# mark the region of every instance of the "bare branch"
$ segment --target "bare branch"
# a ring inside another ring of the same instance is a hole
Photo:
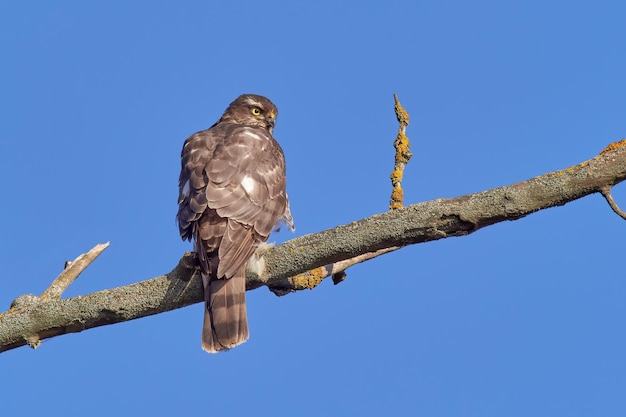
[[[44,291],[40,297],[41,300],[52,299],[59,299],[63,293],[80,274],[88,266],[110,245],[110,242],[102,244],[98,244],[87,253],[79,255],[74,261],[66,262],[66,267],[57,277],[48,288]]]
[[[607,201],[609,205],[615,213],[621,217],[626,220],[626,212],[619,208],[619,207],[615,201],[611,193],[611,188],[613,188],[608,186],[607,187],[603,187],[600,191]]]
[[[626,179],[626,140],[611,145],[599,155],[578,165],[510,185],[459,197],[433,200],[394,210],[321,232],[297,238],[268,250],[263,254],[264,268],[247,274],[247,289],[266,286],[276,293],[284,293],[312,287],[311,282],[288,278],[322,267],[326,276],[335,275],[351,264],[408,245],[455,236],[463,236],[495,223],[507,220],[515,220],[539,210],[561,205],[618,184]],[[169,274],[127,286],[63,300],[42,300],[32,296],[20,296],[13,304],[10,310],[0,315],[0,352],[51,337],[164,312],[202,301],[202,285],[196,270],[195,256],[186,254]]]

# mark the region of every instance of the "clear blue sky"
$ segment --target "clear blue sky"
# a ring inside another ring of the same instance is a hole
[[[186,136],[210,126],[237,94],[254,93],[269,96],[281,109],[275,134],[285,150],[288,166],[288,188],[299,237],[387,210],[396,127],[392,93],[397,92],[413,119],[408,131],[414,155],[404,175],[407,203],[465,194],[519,181],[589,159],[611,142],[625,137],[626,100],[625,2],[517,1],[385,1],[252,2],[78,1],[3,2],[0,6],[0,155],[1,311],[22,293],[41,294],[65,263],[100,242],[111,241],[111,246],[65,293],[69,297],[141,281],[170,271],[190,245],[180,241],[175,223],[180,148]],[[403,415],[450,416],[623,416],[626,412],[625,268],[622,257],[626,223],[613,214],[600,196],[594,195],[561,207],[481,230],[473,235],[414,246],[352,268],[340,286],[325,281],[318,289],[278,298],[264,288],[248,293],[251,339],[227,354],[209,355],[200,350],[201,304],[130,322],[46,340],[36,352],[24,347],[0,354],[0,402],[3,416],[28,413],[53,415],[360,416]],[[626,206],[626,190],[618,185],[614,196]],[[280,242],[295,236],[283,231],[271,239]]]

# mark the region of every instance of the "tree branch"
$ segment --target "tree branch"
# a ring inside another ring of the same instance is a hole
[[[609,189],[626,179],[626,139],[610,145],[599,155],[578,165],[510,185],[454,198],[438,199],[394,210],[321,232],[300,237],[269,249],[264,248],[253,271],[248,271],[247,288],[251,290],[265,285],[279,295],[302,289],[312,288],[328,276],[334,276],[337,282],[342,279],[341,272],[353,264],[408,245],[455,236],[464,236],[489,225],[507,220],[516,220],[536,211],[565,204],[587,195]],[[63,300],[43,300],[34,296],[22,296],[15,300],[10,310],[0,315],[0,352],[28,344],[36,348],[41,339],[138,318],[183,307],[203,300],[202,285],[196,270],[195,256],[187,253],[169,274],[130,285]]]
[[[108,242],[106,243],[97,245],[88,252],[79,256],[73,261],[66,261],[65,269],[61,273],[44,292],[40,297],[42,299],[59,299],[63,293],[80,274],[85,269],[111,244]]]

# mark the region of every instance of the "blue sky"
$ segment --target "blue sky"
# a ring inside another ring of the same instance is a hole
[[[190,245],[179,240],[175,220],[180,147],[187,136],[210,126],[239,93],[266,94],[281,109],[275,133],[285,151],[288,167],[288,188],[297,234],[282,232],[270,238],[278,242],[356,220],[387,210],[396,124],[393,112],[394,91],[413,118],[408,130],[414,156],[404,174],[407,203],[465,194],[515,182],[590,159],[609,143],[625,136],[626,63],[623,2],[472,1],[218,2],[3,2],[0,6],[0,122],[1,264],[0,311],[22,293],[41,293],[69,260],[100,242],[111,241],[111,247],[66,291],[67,298],[144,280],[170,271]],[[0,401],[5,415],[29,412],[57,415],[205,415],[330,416],[359,415],[490,416],[569,415],[623,416],[626,411],[626,338],[622,329],[626,306],[626,284],[621,256],[626,223],[613,214],[600,196],[596,195],[516,221],[494,225],[469,236],[416,245],[349,269],[346,282],[278,298],[264,288],[248,293],[251,340],[227,354],[209,355],[200,350],[201,305],[45,341],[37,351],[22,348],[0,354]],[[626,206],[626,191],[619,185],[613,195]]]

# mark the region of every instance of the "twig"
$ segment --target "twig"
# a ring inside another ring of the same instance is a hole
[[[395,103],[394,108],[399,125],[398,134],[393,146],[396,149],[394,169],[390,176],[393,188],[390,200],[390,209],[395,209],[403,207],[404,198],[401,183],[403,176],[404,168],[412,156],[410,149],[410,143],[408,138],[405,133],[410,119],[409,115],[399,102],[397,94],[394,93],[394,99]]]
[[[316,268],[295,276],[273,282],[268,288],[277,296],[282,296],[297,291],[305,289],[313,289],[323,281],[327,277],[332,276],[334,284],[336,285],[343,281],[346,277],[345,270],[352,266],[366,261],[401,248],[401,246],[394,246],[356,256],[352,258],[340,261]]]
[[[79,255],[74,261],[66,262],[65,268],[42,294],[39,298],[40,300],[59,299],[63,293],[82,272],[88,266],[110,245],[110,241],[103,244],[98,244],[87,253]]]
[[[600,192],[605,198],[609,205],[615,213],[621,217],[626,220],[626,212],[620,209],[619,207],[613,198],[611,192],[611,188],[613,187],[608,186],[600,188]]]

